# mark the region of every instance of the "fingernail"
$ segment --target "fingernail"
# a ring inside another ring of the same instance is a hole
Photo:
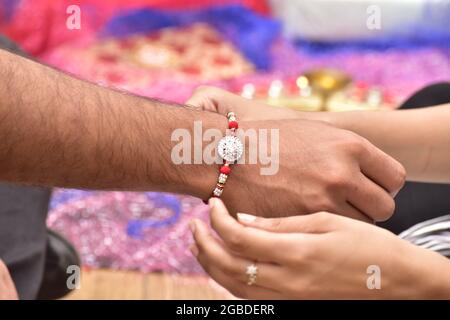
[[[256,216],[251,215],[243,213],[237,213],[238,220],[243,222],[247,222],[247,223],[255,221],[256,217]]]
[[[213,209],[215,205],[217,198],[216,200],[213,196],[212,198],[210,198],[208,202],[210,209]]]
[[[196,257],[198,256],[199,252],[199,251],[198,247],[194,244],[193,243],[190,247],[190,250],[192,254]]]
[[[189,224],[190,229],[192,233],[195,233],[196,226],[195,224],[195,220],[191,220]]]

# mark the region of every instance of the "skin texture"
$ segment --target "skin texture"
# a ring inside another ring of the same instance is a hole
[[[195,120],[201,120],[205,128],[226,128],[226,118],[218,114],[202,112],[155,100],[147,99],[94,85],[71,77],[47,67],[4,51],[0,51],[0,141],[0,179],[28,184],[96,189],[135,190],[157,190],[202,195],[202,176],[214,180],[215,170],[209,165],[174,165],[170,158],[172,145],[170,138],[173,130],[185,127],[191,131]]]
[[[215,112],[206,112],[200,108],[191,108],[140,97],[102,87],[74,78],[31,60],[0,50],[0,180],[33,185],[110,190],[159,191],[188,194],[204,199],[209,197],[217,178],[218,166],[204,164],[194,165],[173,163],[170,152],[176,143],[170,139],[175,129],[186,128],[193,137],[193,121],[202,121],[204,131],[211,128],[220,129],[224,135],[227,124],[225,115]],[[236,166],[223,197],[232,212],[244,211],[263,216],[297,214],[328,210],[366,221],[384,220],[390,217],[394,209],[392,197],[404,183],[404,170],[400,164],[357,135],[321,122],[298,119],[287,121],[252,119],[243,114],[240,124],[243,129],[280,129],[279,172],[274,176],[262,177],[259,172],[260,164]]]
[[[403,164],[407,171],[408,180],[426,182],[449,183],[450,179],[450,104],[409,110],[373,112],[356,112],[329,114],[321,114],[316,116],[323,117],[332,125],[353,131],[365,137],[380,148],[395,158]]]
[[[263,127],[259,127],[259,122],[246,122],[242,124],[244,130],[248,128],[273,128],[279,130],[279,171],[274,175],[262,176],[258,167],[253,165],[239,164],[233,167],[231,175],[225,187],[222,198],[233,214],[239,211],[265,216],[285,216],[312,213],[317,209],[331,211],[364,221],[385,220],[391,216],[395,206],[392,195],[402,187],[404,180],[404,171],[401,165],[362,138],[347,130],[339,130],[325,123],[308,121],[288,120],[278,121],[263,121]],[[255,196],[242,201],[243,195],[253,193]],[[267,195],[275,201],[268,200]]]
[[[212,226],[221,239],[214,238],[200,221],[192,221],[195,244],[192,248],[193,253],[207,272],[217,281],[238,297],[261,299],[363,298],[406,299],[414,298],[433,299],[450,299],[450,262],[436,253],[411,245],[383,229],[325,212],[308,215],[278,219],[265,219],[239,214],[239,222],[228,217],[227,210],[220,201],[213,201],[214,205],[211,212]],[[354,132],[365,137],[377,146],[398,160],[406,167],[408,180],[439,182],[450,182],[450,130],[450,104],[413,110],[330,113],[306,113],[283,108],[276,108],[251,101],[245,101],[220,89],[204,87],[199,89],[188,103],[199,108],[225,114],[230,111],[236,112],[244,119],[306,119],[320,121]],[[365,285],[368,277],[366,270],[369,265],[379,265],[382,273],[382,290],[368,290]],[[245,267],[257,260],[260,268],[259,281],[252,288],[246,285]]]
[[[436,253],[415,246],[397,237],[388,231],[366,223],[329,213],[324,212],[301,216],[268,219],[245,215],[239,215],[239,222],[231,217],[223,203],[218,199],[211,199],[211,224],[218,237],[212,235],[206,225],[199,220],[192,220],[191,227],[195,242],[191,250],[205,270],[216,281],[237,297],[251,299],[450,299],[450,261]],[[381,280],[379,289],[368,289],[367,282],[371,274],[367,273],[368,266],[379,266]],[[251,286],[247,285],[246,267],[254,262],[258,267],[258,276],[255,284]]]
[[[73,78],[47,67],[4,51],[0,51],[0,123],[0,179],[15,182],[51,186],[98,189],[161,191],[189,194],[204,199],[209,197],[217,179],[218,167],[214,165],[175,164],[171,158],[171,151],[176,142],[169,141],[174,129],[185,128],[193,135],[193,124],[196,119],[202,121],[203,129],[218,128],[224,133],[227,123],[224,115],[143,98],[104,88]],[[223,196],[232,213],[243,211],[262,216],[298,214],[327,210],[348,215],[365,221],[384,220],[390,217],[394,209],[391,195],[400,189],[404,181],[404,170],[400,164],[357,135],[321,122],[298,119],[288,121],[266,120],[250,121],[245,115],[239,126],[244,129],[280,129],[279,172],[272,176],[260,176],[260,164],[239,165],[234,168]],[[248,101],[240,98],[240,102]]]
[[[265,120],[270,119],[274,120],[289,119],[306,119],[326,122],[336,127],[352,131],[365,138],[382,150],[396,159],[405,167],[408,180],[428,182],[450,182],[450,141],[450,104],[410,110],[384,111],[326,112],[301,112],[285,108],[277,108],[249,100],[243,100],[239,97],[217,88],[203,87],[198,89],[188,103],[199,108],[225,114],[230,111],[234,111],[239,114],[241,119]]]
[[[222,197],[232,214],[240,210],[229,198],[235,192],[242,195],[241,188],[249,188],[260,191],[265,179],[272,187],[269,193],[262,192],[263,195],[270,194],[273,199],[280,199],[281,206],[273,201],[248,201],[244,204],[246,212],[259,212],[259,207],[266,213],[261,216],[301,214],[315,212],[311,207],[301,205],[315,203],[314,207],[321,207],[320,211],[331,211],[366,221],[387,219],[394,210],[394,202],[392,198],[404,184],[405,170],[400,164],[375,148],[365,139],[348,130],[336,131],[334,126],[327,126],[324,121],[297,122],[301,117],[297,112],[287,109],[279,109],[245,99],[217,88],[209,87],[200,87],[187,102],[188,105],[201,110],[211,111],[225,115],[230,111],[235,111],[244,122],[242,126],[246,129],[247,122],[255,122],[250,127],[257,128],[256,122],[264,121],[265,128],[280,128],[280,174],[281,178],[274,181],[271,176],[263,177],[252,173],[253,169],[240,164],[235,168]],[[287,206],[283,206],[289,199],[295,199]]]

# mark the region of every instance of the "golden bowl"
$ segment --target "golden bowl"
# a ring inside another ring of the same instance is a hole
[[[315,90],[319,91],[321,94],[328,95],[344,88],[351,82],[351,77],[344,72],[334,69],[323,68],[325,69],[317,69],[308,71],[303,74],[308,80],[310,86]]]

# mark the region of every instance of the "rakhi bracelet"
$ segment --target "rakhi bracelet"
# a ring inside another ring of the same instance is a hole
[[[228,124],[228,128],[231,134],[224,137],[219,141],[217,149],[218,155],[222,158],[224,162],[219,170],[219,174],[215,188],[213,189],[211,197],[215,197],[220,198],[224,189],[227,180],[231,172],[231,165],[237,162],[242,156],[244,147],[240,139],[236,135],[236,131],[238,128],[238,123],[234,112],[230,112],[227,114]],[[208,201],[203,201],[206,203]]]

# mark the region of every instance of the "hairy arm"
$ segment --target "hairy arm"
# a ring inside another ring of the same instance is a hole
[[[209,112],[202,112],[132,95],[102,87],[82,81],[25,58],[0,50],[0,180],[39,185],[99,189],[153,190],[191,194],[203,198],[207,196],[216,179],[216,167],[204,165],[175,165],[171,160],[171,133],[178,128],[185,128],[192,132],[194,120],[201,120],[204,128],[226,129],[226,117]]]

